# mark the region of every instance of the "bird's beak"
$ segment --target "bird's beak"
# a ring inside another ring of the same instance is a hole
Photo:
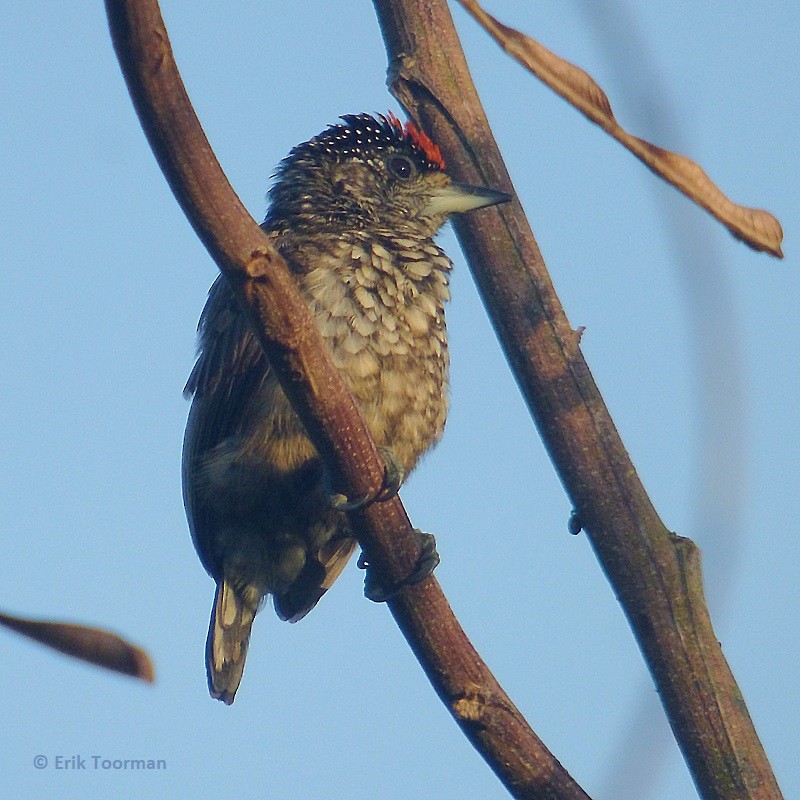
[[[511,195],[487,188],[461,183],[452,183],[451,185],[438,190],[432,195],[429,202],[423,211],[423,215],[432,217],[442,214],[460,213],[501,203],[511,200]]]

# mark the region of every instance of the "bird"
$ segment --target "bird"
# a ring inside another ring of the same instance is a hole
[[[433,238],[451,215],[508,201],[509,195],[491,189],[457,183],[448,175],[440,149],[416,124],[400,120],[391,113],[346,115],[313,138],[293,148],[277,168],[262,228],[285,260],[318,326],[329,356],[361,408],[372,437],[403,477],[442,436],[447,412],[449,359],[444,307],[449,298],[450,260]],[[280,620],[295,622],[307,614],[336,580],[357,546],[343,509],[332,501],[321,460],[274,374],[251,325],[226,279],[220,275],[212,286],[198,326],[198,356],[184,391],[191,404],[184,440],[182,474],[184,503],[191,535],[202,564],[217,584],[206,644],[207,677],[210,696],[231,705],[241,681],[253,620],[268,595]]]

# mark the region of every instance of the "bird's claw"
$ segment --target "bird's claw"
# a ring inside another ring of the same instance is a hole
[[[405,474],[405,470],[389,447],[379,445],[378,449],[384,461],[384,473],[381,485],[375,492],[351,501],[346,495],[339,493],[330,495],[331,506],[337,511],[347,512],[361,509],[376,502],[384,502],[396,496],[402,484]]]
[[[358,561],[358,568],[366,570],[364,593],[367,598],[376,603],[385,602],[393,597],[406,586],[420,582],[429,576],[440,562],[440,558],[436,548],[436,544],[434,535],[414,529],[420,545],[420,555],[411,573],[403,579],[388,587],[378,578],[362,551]]]

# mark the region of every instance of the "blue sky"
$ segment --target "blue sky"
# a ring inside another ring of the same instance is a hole
[[[362,574],[351,565],[317,609],[298,625],[285,625],[267,610],[256,621],[243,687],[230,709],[207,698],[202,654],[214,586],[194,554],[182,510],[178,466],[187,406],[180,393],[193,362],[195,324],[216,271],[170,194],[136,120],[113,53],[101,3],[12,3],[0,33],[4,273],[0,304],[0,458],[4,556],[0,570],[0,606],[8,612],[106,625],[149,649],[159,678],[153,688],[68,660],[0,630],[7,694],[0,761],[8,795],[40,798],[226,796],[503,798],[506,793],[441,707],[386,609],[362,598]],[[636,134],[695,158],[735,201],[772,210],[786,229],[783,263],[751,252],[509,60],[457,7],[454,11],[485,107],[572,324],[586,326],[581,346],[647,490],[669,528],[696,540],[703,550],[707,591],[716,629],[787,798],[800,793],[798,578],[800,559],[800,446],[797,228],[800,217],[798,67],[799,10],[787,0],[759,7],[711,3],[509,2],[486,8],[589,71],[607,92],[619,121]],[[442,560],[437,575],[468,635],[543,740],[592,797],[691,798],[693,790],[626,622],[585,538],[566,533],[570,506],[509,374],[452,232],[440,239],[456,263],[449,320],[453,364],[450,419],[444,441],[409,480],[401,495],[416,526],[436,533]],[[182,0],[163,7],[179,66],[204,127],[235,189],[256,218],[263,218],[270,174],[288,150],[346,113],[400,110],[385,90],[385,54],[370,3],[265,2],[193,3]],[[55,756],[165,759],[166,771],[55,770]],[[32,766],[39,753],[50,760],[44,771]]]

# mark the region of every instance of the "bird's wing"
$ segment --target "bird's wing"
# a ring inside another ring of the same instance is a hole
[[[222,407],[214,418],[215,428],[227,431],[240,417],[240,403],[249,399],[263,383],[268,373],[268,363],[240,305],[226,279],[220,275],[212,286],[198,326],[199,340],[199,352],[197,361],[184,389],[185,397],[215,397]]]
[[[214,551],[216,497],[198,490],[199,473],[210,457],[224,460],[226,452],[235,450],[240,437],[247,434],[251,403],[263,401],[261,390],[266,382],[274,379],[261,347],[226,280],[220,276],[210,290],[209,298],[200,320],[200,350],[197,362],[186,385],[185,394],[193,398],[184,440],[183,461],[183,492],[189,526],[199,555],[207,571],[216,579],[221,578]],[[316,552],[309,551],[306,566],[287,592],[275,598],[275,609],[282,619],[296,621],[310,611],[340,574],[356,547],[343,514],[329,509],[331,516],[327,523],[340,532]],[[299,494],[297,500],[314,506],[327,505],[327,499],[321,497],[301,499]],[[318,477],[300,495],[309,489],[314,494],[323,491]],[[317,460],[303,468],[321,472],[321,466]],[[297,474],[299,490],[310,478]]]
[[[306,566],[289,590],[283,594],[274,596],[273,600],[276,613],[283,621],[296,622],[303,618],[312,609],[340,575],[357,546],[356,540],[348,536],[338,537],[331,540],[316,553],[313,559],[310,553]]]
[[[198,469],[213,450],[223,448],[242,434],[244,425],[249,418],[248,408],[269,376],[269,366],[260,344],[251,330],[226,279],[221,276],[213,284],[199,324],[199,356],[183,393],[192,400],[183,446],[183,493],[189,525],[199,553],[207,570],[216,578],[210,547],[210,504],[203,501],[203,493],[197,491]]]

